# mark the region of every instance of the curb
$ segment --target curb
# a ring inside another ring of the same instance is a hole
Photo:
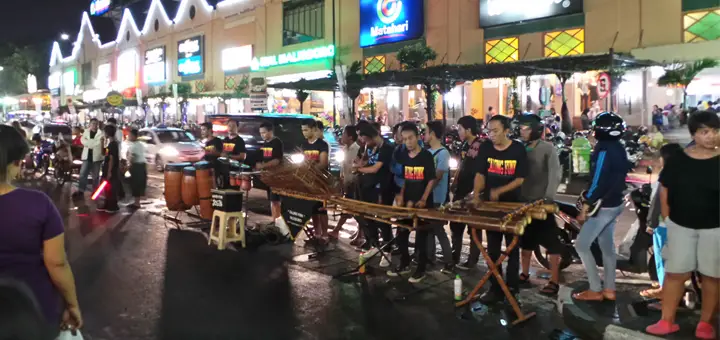
[[[612,324],[611,324],[606,327],[603,337],[603,340],[660,340],[664,338],[662,338],[645,333],[633,330]]]

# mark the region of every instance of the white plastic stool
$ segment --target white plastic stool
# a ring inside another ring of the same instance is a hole
[[[245,214],[242,212],[226,212],[215,210],[213,214],[208,243],[210,246],[214,240],[218,245],[218,250],[224,250],[228,242],[232,242],[241,241],[243,249],[246,247],[245,232]]]

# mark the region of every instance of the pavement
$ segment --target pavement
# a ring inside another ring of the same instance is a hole
[[[149,181],[148,198],[143,209],[110,215],[96,212],[94,200],[70,200],[70,183],[61,188],[52,182],[34,181],[21,184],[47,192],[57,204],[66,225],[66,242],[86,325],[82,332],[86,339],[456,339],[482,338],[505,339],[598,339],[612,330],[579,335],[584,329],[579,322],[565,316],[566,302],[536,294],[547,272],[535,262],[531,271],[534,288],[522,291],[519,300],[524,310],[537,312],[536,317],[515,327],[505,327],[501,323],[513,319],[512,314],[501,307],[476,304],[463,308],[454,308],[452,277],[439,273],[439,264],[422,283],[413,285],[402,279],[388,279],[376,260],[370,263],[367,275],[334,277],[357,266],[358,253],[348,245],[348,238],[358,226],[350,220],[344,227],[339,241],[320,254],[310,247],[306,248],[302,238],[293,243],[272,244],[261,232],[250,232],[248,249],[235,244],[222,252],[207,243],[208,223],[183,213],[179,217],[181,224],[165,218],[162,175],[153,173]],[[248,202],[250,227],[264,225],[271,221],[264,192],[254,190]],[[619,275],[618,285],[629,290],[644,288],[650,283],[646,275]],[[583,266],[574,264],[563,272],[563,292],[567,292],[569,285],[584,280]],[[620,242],[635,217],[629,206],[618,222],[616,240]],[[483,266],[467,274],[461,273],[466,294],[488,269]],[[574,201],[575,197],[561,195],[560,200]],[[469,241],[466,237],[464,253],[468,251]]]

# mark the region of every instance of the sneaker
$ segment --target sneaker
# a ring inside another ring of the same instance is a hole
[[[422,281],[426,276],[425,271],[416,270],[414,274],[408,279],[408,282],[413,283],[418,283]]]
[[[375,247],[373,247],[365,252],[365,258],[369,258],[373,257],[379,253],[379,249]]]
[[[388,270],[386,274],[390,277],[397,277],[403,275],[409,274],[411,272],[410,267],[406,265],[404,266],[403,267],[402,265],[397,267],[393,270]]]
[[[479,299],[482,304],[488,305],[497,303],[502,302],[505,300],[505,296],[501,293],[497,292],[493,289],[491,288],[490,290],[481,295],[480,299]]]
[[[454,272],[455,266],[452,264],[446,264],[440,271],[441,273],[450,275],[454,274]]]
[[[476,264],[471,263],[467,261],[459,265],[458,263],[456,266],[456,268],[461,270],[466,271],[470,270],[476,267]]]
[[[379,266],[382,268],[386,268],[391,266],[390,255],[391,257],[390,253],[387,253],[383,252],[381,258],[381,260]]]
[[[712,324],[711,324],[707,322],[700,321],[697,326],[695,333],[696,338],[701,339],[715,339],[716,337],[715,330]]]

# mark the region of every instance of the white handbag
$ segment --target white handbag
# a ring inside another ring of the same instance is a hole
[[[56,340],[83,340],[83,336],[82,336],[80,331],[79,330],[75,330],[73,335],[73,331],[69,330],[62,330]]]

